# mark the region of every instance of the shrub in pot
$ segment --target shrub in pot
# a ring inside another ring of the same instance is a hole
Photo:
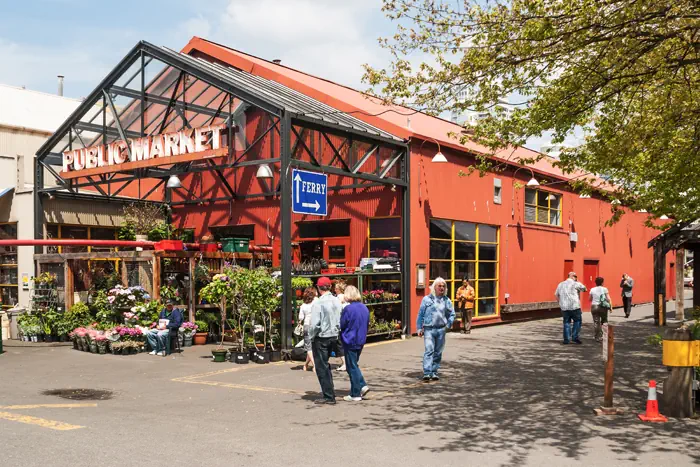
[[[185,347],[189,347],[192,346],[193,337],[195,334],[198,328],[197,324],[188,321],[183,323],[179,330],[183,337],[183,341],[182,345]]]
[[[221,315],[221,323],[222,339],[217,349],[213,350],[214,361],[219,362],[225,361],[226,350],[223,347],[223,333],[225,326],[227,315],[227,309],[228,305],[233,303],[238,294],[237,283],[232,279],[228,273],[229,271],[225,269],[225,273],[215,275],[210,283],[203,288],[200,292],[200,297],[206,300],[210,303],[218,303]]]
[[[208,333],[209,328],[208,324],[204,321],[195,321],[195,325],[197,326],[197,331],[194,335],[193,340],[194,345],[202,345],[206,344]]]

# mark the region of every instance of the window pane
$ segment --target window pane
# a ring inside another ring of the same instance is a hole
[[[17,239],[17,224],[5,224],[0,226],[0,239]]]
[[[329,246],[329,260],[338,260],[336,259],[344,260],[346,256],[345,253],[345,246],[343,245],[338,245],[334,246]]]
[[[401,219],[397,217],[391,218],[369,219],[369,232],[370,238],[381,238],[400,237],[401,233]]]
[[[524,209],[525,215],[525,221],[528,222],[536,222],[536,208],[532,206],[525,206],[525,211]]]
[[[490,299],[479,299],[477,303],[478,310],[477,311],[478,316],[483,316],[494,315],[496,312],[496,301],[495,297]]]
[[[336,237],[345,237],[350,236],[350,220],[331,220],[329,221],[321,221],[297,222],[298,234],[300,238],[313,238]]]
[[[497,228],[495,227],[484,225],[479,225],[479,242],[493,242],[493,243],[497,242]]]
[[[537,202],[538,206],[544,207],[548,207],[549,200],[548,199],[549,193],[541,191],[539,191],[537,195]]]
[[[430,224],[430,238],[448,239],[452,239],[451,232],[451,228],[452,222],[448,220],[431,219]]]
[[[47,225],[46,226],[46,239],[54,239],[58,238],[58,225],[54,224],[49,224]]]
[[[479,262],[479,279],[496,279],[497,263]]]
[[[548,209],[546,208],[542,208],[538,207],[537,210],[537,222],[542,223],[549,223],[549,216]]]
[[[561,201],[561,195],[551,194],[549,196],[550,204],[550,208],[553,209],[559,209]]]
[[[496,296],[496,281],[486,281],[478,280],[478,297],[491,297]]]
[[[476,243],[472,243],[454,242],[455,254],[455,260],[476,260]]]
[[[497,260],[496,250],[498,245],[480,244],[479,247],[479,260],[485,260],[489,261],[490,260],[494,261]]]
[[[370,246],[370,257],[400,257],[400,240],[370,240],[369,244]]]
[[[102,240],[113,240],[116,238],[116,234],[117,230],[109,228],[100,228],[92,227],[90,234],[91,239]]]
[[[437,241],[430,240],[430,259],[451,259],[451,242]]]
[[[87,239],[88,235],[88,231],[87,227],[71,226],[67,226],[63,225],[65,226],[61,226],[61,239]],[[72,252],[87,252],[87,246],[64,246],[61,251],[65,253]]]
[[[560,211],[556,210],[551,210],[550,212],[550,216],[549,223],[552,225],[560,225]]]
[[[474,280],[476,277],[476,263],[464,262],[455,262],[455,279],[460,280],[466,279],[469,280]]]
[[[525,203],[528,204],[536,204],[536,194],[537,194],[536,190],[527,188],[525,190]]]
[[[451,278],[451,262],[430,261],[430,279],[432,280],[438,277],[442,277],[443,279],[450,280]]]
[[[465,222],[455,222],[455,240],[463,240],[476,241],[476,224]]]

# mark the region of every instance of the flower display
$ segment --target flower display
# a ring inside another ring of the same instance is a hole
[[[121,326],[117,326],[112,330],[120,336],[120,340],[133,340],[142,336],[143,334],[141,329],[133,327]]]
[[[175,299],[180,299],[180,292],[176,287],[168,285],[164,285],[160,287],[160,296],[162,300]]]
[[[194,323],[187,321],[189,322],[183,322],[183,323],[179,329],[179,331],[188,334],[195,333],[198,328],[198,326]]]
[[[150,297],[142,286],[125,287],[121,285],[118,285],[109,290],[107,300],[114,308],[128,308],[130,309],[137,304],[135,303],[142,302]]]

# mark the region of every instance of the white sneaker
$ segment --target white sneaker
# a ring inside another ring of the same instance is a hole
[[[150,352],[149,351],[149,355],[156,355],[157,352],[154,350]]]
[[[370,390],[369,386],[363,386],[361,390],[361,396],[364,397]]]
[[[347,402],[353,402],[362,401],[362,397],[353,397],[349,395],[346,396],[342,399]]]
[[[335,369],[337,370],[335,371],[346,371],[346,365],[344,364],[339,367]]]
[[[165,354],[165,352],[163,351],[159,351],[161,352],[157,352],[156,355],[159,356],[164,356]]]

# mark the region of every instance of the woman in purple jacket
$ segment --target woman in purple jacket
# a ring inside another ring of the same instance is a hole
[[[341,338],[345,354],[345,362],[351,383],[350,395],[344,397],[344,401],[360,401],[370,390],[365,381],[361,371],[358,366],[360,355],[366,340],[369,323],[369,310],[362,302],[362,298],[358,289],[353,286],[346,286],[344,297],[348,305],[344,308],[340,318]]]

